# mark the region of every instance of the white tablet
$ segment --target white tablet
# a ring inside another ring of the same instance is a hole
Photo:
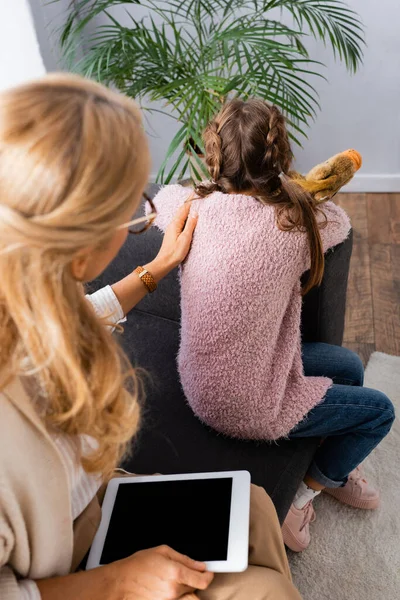
[[[211,572],[240,572],[248,567],[249,512],[250,506],[250,474],[246,471],[234,471],[194,474],[144,476],[116,478],[109,482],[103,504],[101,523],[92,545],[87,563],[88,570],[129,556],[138,551],[165,544],[195,560],[204,561]]]

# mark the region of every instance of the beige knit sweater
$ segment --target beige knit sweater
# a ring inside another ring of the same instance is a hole
[[[71,497],[66,470],[57,448],[34,409],[34,404],[25,391],[20,380],[15,380],[0,393],[0,454],[2,467],[0,473],[0,600],[19,600],[18,578],[40,579],[47,577],[65,575],[77,567],[89,548],[100,521],[101,511],[97,497],[73,524],[71,512]]]

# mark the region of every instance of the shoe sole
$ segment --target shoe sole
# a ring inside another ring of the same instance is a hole
[[[291,550],[295,552],[300,552],[306,549],[309,544],[304,545],[299,542],[296,538],[292,532],[285,523],[282,526],[282,534],[285,545]]]
[[[347,494],[338,488],[328,489],[330,488],[325,488],[323,491],[333,497],[339,501],[352,507],[364,510],[374,510],[378,508],[380,504],[380,498],[366,499],[359,499]]]

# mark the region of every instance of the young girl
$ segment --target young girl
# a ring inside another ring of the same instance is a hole
[[[89,548],[100,521],[100,507],[97,494],[101,484],[109,478],[138,426],[138,380],[109,330],[171,270],[183,260],[188,251],[197,218],[188,218],[189,205],[180,209],[168,227],[159,254],[146,267],[133,272],[124,279],[86,299],[81,282],[95,278],[117,254],[132,225],[144,227],[143,218],[131,221],[146,185],[149,169],[149,153],[138,109],[132,101],[90,81],[66,75],[54,75],[0,94],[0,545],[0,596],[2,600],[121,600],[175,600],[179,598],[211,600],[284,598],[300,600],[292,584],[279,526],[272,503],[261,488],[252,488],[249,569],[244,573],[215,576],[205,571],[205,566],[166,547],[141,551],[126,559],[88,572],[74,572]]]
[[[300,344],[301,296],[322,281],[325,251],[343,241],[349,233],[350,221],[342,210],[329,201],[318,208],[312,198],[288,177],[292,155],[283,117],[277,108],[257,99],[247,101],[235,100],[227,103],[204,132],[206,161],[212,181],[199,184],[195,190],[200,199],[192,203],[199,216],[191,250],[181,272],[182,320],[181,344],[178,361],[183,388],[196,416],[219,431],[232,437],[272,440],[288,437],[315,436],[325,438],[294,501],[283,528],[285,541],[290,548],[297,551],[306,548],[310,541],[309,524],[314,517],[312,500],[323,488],[341,501],[360,508],[377,508],[380,496],[363,479],[358,466],[389,431],[394,418],[393,406],[387,397],[377,391],[363,388],[363,367],[358,357],[347,349],[321,344]],[[156,224],[163,229],[173,213],[189,196],[187,189],[174,185],[163,188],[154,201],[159,213]],[[302,274],[310,268],[310,276],[302,291],[300,281]]]

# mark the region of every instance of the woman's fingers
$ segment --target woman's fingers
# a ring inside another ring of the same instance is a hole
[[[197,213],[193,213],[188,216],[183,232],[192,238],[194,230],[195,230],[197,223],[198,219],[198,215]]]
[[[204,590],[208,588],[212,581],[214,576],[213,573],[207,572],[208,571],[203,572],[195,571],[179,563],[178,572],[178,583],[193,589],[198,590]]]
[[[195,228],[197,224],[197,216],[192,216],[190,215],[187,220],[184,230],[178,235],[176,246],[176,251],[180,261],[184,260],[188,254],[191,246],[193,234]]]
[[[177,212],[174,219],[176,226],[178,232],[181,233],[185,226],[185,224],[188,218],[191,206],[191,202],[187,202],[180,207]]]
[[[168,557],[170,559],[180,563],[187,567],[201,572],[206,570],[206,566],[204,562],[195,561],[187,556],[180,553],[176,551],[168,546],[160,546],[157,550],[164,556]]]
[[[196,561],[184,555],[177,552],[171,548],[166,546],[162,546],[157,550],[164,556],[171,560],[172,572],[173,579],[179,584],[189,588],[202,590],[207,589],[214,577],[213,573],[207,572],[206,569],[206,565],[202,562]]]
[[[166,230],[161,248],[157,258],[158,260],[163,262],[163,268],[167,265],[167,272],[181,263],[186,257],[189,251],[191,245],[193,233],[198,221],[198,214],[189,214],[191,203],[186,203],[180,207],[175,216]]]

